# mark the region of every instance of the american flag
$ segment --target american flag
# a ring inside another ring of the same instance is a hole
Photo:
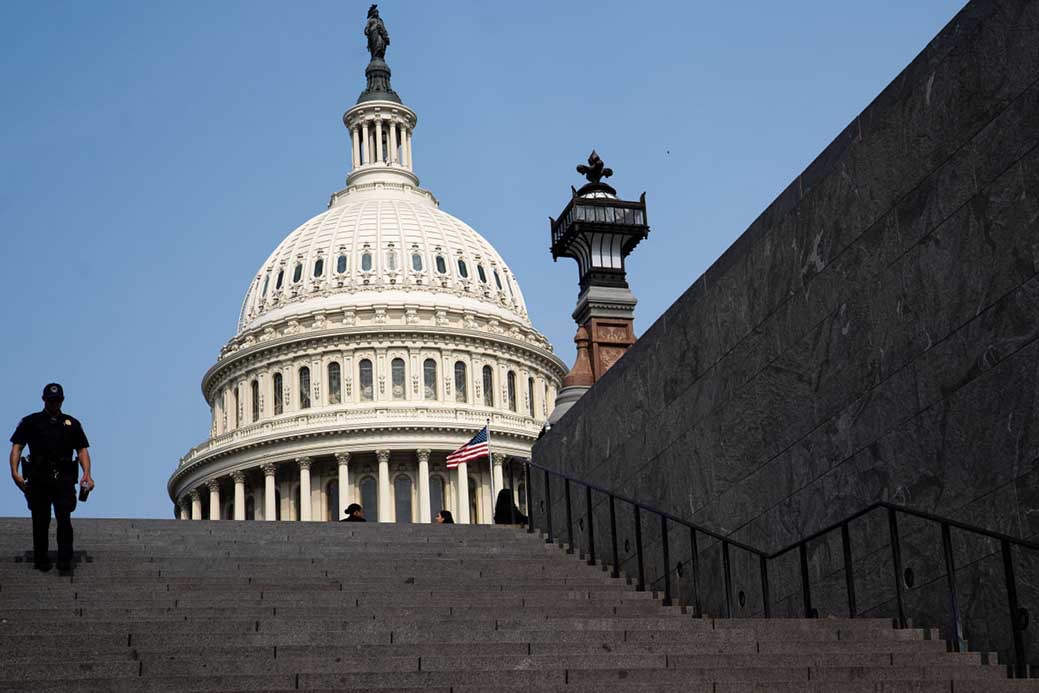
[[[484,457],[489,456],[489,436],[488,427],[484,427],[466,444],[448,455],[446,459],[446,467],[450,469],[456,468],[460,463],[467,462]]]

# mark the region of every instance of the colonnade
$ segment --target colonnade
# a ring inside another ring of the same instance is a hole
[[[312,507],[311,490],[311,475],[314,459],[308,455],[280,463],[268,462],[259,466],[264,476],[264,501],[263,520],[272,521],[278,518],[277,497],[277,475],[280,468],[292,465],[301,490],[299,497],[299,521],[310,521],[320,519]],[[221,520],[221,481],[229,477],[233,483],[233,520],[246,520],[246,470],[233,470],[225,477],[211,478],[203,484],[208,493],[208,520]],[[390,449],[375,450],[377,462],[377,513],[380,521],[385,522],[393,516],[391,486]],[[430,460],[432,449],[417,449],[415,453],[418,469],[417,477],[418,523],[431,523]],[[457,476],[454,488],[456,504],[455,521],[462,524],[475,523],[477,519],[470,516],[468,463],[462,463],[455,468]],[[350,464],[353,455],[349,452],[336,453],[339,519],[345,518],[345,507],[358,499],[353,498],[350,482]],[[189,491],[178,500],[180,520],[203,520],[202,491],[200,487]],[[494,452],[491,456],[490,477],[492,486],[490,514],[497,492],[504,487],[503,467],[506,455]]]
[[[391,118],[374,117],[358,121],[350,125],[352,148],[352,165],[355,170],[361,166],[377,163],[399,166],[408,170],[413,170],[412,161],[412,130],[405,122]]]

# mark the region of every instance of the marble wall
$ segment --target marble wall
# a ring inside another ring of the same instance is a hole
[[[774,550],[882,498],[1021,537],[1039,538],[1039,339],[1039,0],[976,0],[969,3],[900,75],[825,149],[534,448],[534,461],[617,490],[756,546]],[[961,601],[972,648],[1009,650],[1009,628],[998,546],[953,533]],[[939,533],[907,521],[902,528],[902,550],[915,578],[906,598],[917,625],[946,625],[946,581]],[[851,525],[860,612],[891,615],[894,595],[887,526],[879,515]],[[813,543],[809,552],[815,602],[822,612],[846,613],[839,535]],[[1039,660],[1039,556],[1015,555],[1022,604],[1032,612],[1026,639],[1035,663]],[[774,568],[772,602],[777,613],[799,613],[801,600],[796,553]],[[739,613],[752,614],[761,608],[757,561],[732,553],[735,587],[747,598]],[[659,520],[644,520],[649,578],[659,578]],[[633,540],[631,509],[618,507],[622,559],[631,566]],[[707,576],[720,585],[720,550],[701,541]],[[688,535],[671,533],[672,563],[690,556]],[[603,499],[596,497],[595,523],[601,542],[608,536]],[[575,534],[585,532],[587,517],[577,512]],[[566,526],[556,502],[555,528]],[[718,589],[708,607],[719,613]]]

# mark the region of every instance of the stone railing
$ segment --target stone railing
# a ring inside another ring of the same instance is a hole
[[[337,426],[352,428],[405,422],[412,426],[416,425],[459,424],[475,428],[481,427],[490,418],[492,432],[496,429],[507,432],[536,436],[542,425],[541,421],[528,416],[466,407],[420,406],[408,402],[408,406],[393,406],[381,405],[332,411],[295,411],[278,417],[248,425],[212,438],[190,450],[180,461],[178,467],[182,467],[219,450],[235,447],[259,438],[311,431],[318,431]]]

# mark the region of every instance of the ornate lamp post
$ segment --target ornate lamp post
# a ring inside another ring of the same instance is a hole
[[[578,262],[580,292],[573,316],[579,328],[576,335],[577,357],[573,367],[565,379],[548,423],[553,424],[620,358],[635,340],[633,325],[636,300],[626,281],[625,259],[649,233],[644,192],[637,201],[619,200],[615,189],[601,180],[613,174],[593,149],[587,164],[576,167],[589,180],[581,189],[572,189],[572,198],[557,219],[550,218],[552,258],[571,257]]]

